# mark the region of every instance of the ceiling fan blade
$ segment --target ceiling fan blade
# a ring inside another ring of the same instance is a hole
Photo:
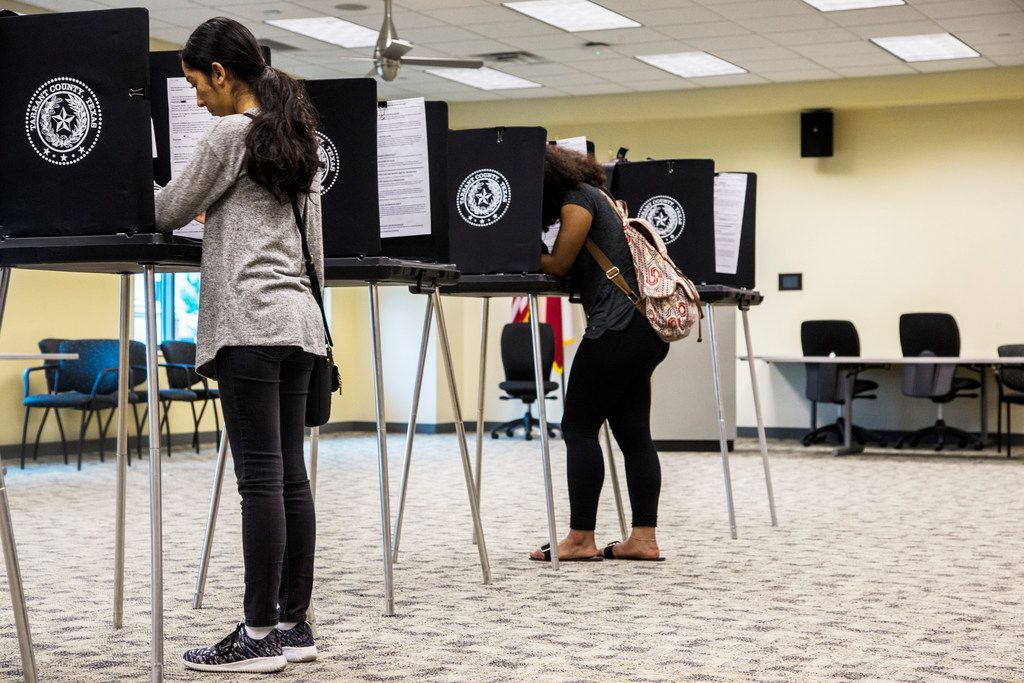
[[[434,58],[412,57],[406,57],[401,60],[403,64],[419,66],[429,66],[451,68],[478,69],[484,67],[484,62],[480,60],[472,60],[453,58]]]
[[[400,59],[407,53],[413,49],[413,44],[407,41],[395,38],[389,42],[380,53],[380,57],[387,59],[392,59],[396,60]]]

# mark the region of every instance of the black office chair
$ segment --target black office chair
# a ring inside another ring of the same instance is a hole
[[[911,397],[928,398],[937,405],[937,419],[935,424],[905,435],[896,443],[896,449],[908,444],[914,448],[924,438],[935,438],[936,450],[942,450],[947,440],[951,437],[958,439],[960,447],[970,446],[975,449],[980,449],[984,446],[979,438],[963,430],[948,426],[943,419],[943,405],[959,398],[978,398],[978,393],[964,393],[977,390],[981,387],[980,380],[955,376],[958,366],[954,364],[916,364],[904,366],[902,389],[903,394]],[[901,315],[899,325],[901,348],[904,356],[930,356],[949,357],[960,356],[960,340],[958,326],[953,316],[943,313],[912,313]]]
[[[844,439],[845,421],[840,414],[835,422],[821,427],[817,427],[817,403],[829,403],[841,406],[845,403],[847,375],[850,371],[859,372],[864,366],[807,363],[805,367],[806,373],[805,395],[811,402],[811,430],[801,439],[804,446],[825,442],[831,436],[840,442]],[[812,320],[801,323],[801,340],[803,355],[808,356],[860,356],[859,337],[853,322],[841,320]],[[879,387],[875,381],[858,379],[854,374],[854,399],[876,399],[875,395],[867,395]],[[877,435],[857,425],[852,425],[851,434],[861,445],[872,440],[884,446],[884,440]]]
[[[40,366],[26,368],[23,373],[24,396],[23,401],[25,411],[21,444],[20,465],[24,470],[26,458],[27,430],[31,408],[43,408],[44,412],[37,430],[33,447],[33,460],[37,459],[41,434],[51,410],[55,415],[60,435],[64,460],[64,465],[68,464],[68,455],[66,439],[59,410],[66,406],[65,399],[55,393],[55,381],[59,361],[47,360]],[[43,371],[47,392],[40,394],[30,394],[30,374],[37,371]],[[47,338],[39,341],[38,346],[41,353],[58,353],[62,339]]]
[[[208,404],[212,403],[215,418],[216,432],[216,443],[219,448],[220,430],[219,413],[215,402],[220,399],[219,389],[209,387],[208,380],[197,373],[195,367],[196,345],[193,341],[164,341],[160,346],[165,362],[162,366],[166,368],[168,387],[172,390],[179,390],[172,394],[166,392],[168,408],[171,401],[185,401],[189,403],[192,413],[194,426],[193,443],[196,452],[199,453],[199,426],[207,408]],[[202,406],[197,414],[195,404],[202,400]],[[161,400],[164,400],[165,391],[161,391]],[[165,421],[168,412],[165,407]],[[201,384],[201,388],[194,385]]]
[[[997,430],[997,452],[1001,452],[1002,442],[1002,410],[1005,403],[1006,421],[1006,432],[1007,458],[1011,457],[1011,441],[1012,437],[1011,422],[1011,405],[1024,405],[1024,366],[1016,365],[998,366],[995,371],[998,389]],[[997,350],[1000,357],[1019,357],[1024,356],[1024,344],[1000,345]]]
[[[62,407],[82,411],[80,430],[77,469],[81,469],[85,434],[92,419],[96,415],[100,445],[100,460],[104,460],[104,441],[116,404],[117,378],[119,354],[119,340],[64,340],[59,345],[59,352],[78,354],[78,360],[62,360],[56,371],[55,388],[56,395],[62,398]],[[102,411],[112,410],[104,424]]]
[[[530,323],[511,323],[504,326],[501,338],[501,351],[506,380],[499,384],[499,388],[506,392],[507,396],[500,396],[501,400],[520,400],[525,404],[526,412],[522,418],[504,423],[492,430],[491,435],[493,439],[499,439],[499,432],[504,431],[508,437],[513,437],[516,429],[523,427],[526,440],[532,440],[532,430],[534,426],[540,427],[540,422],[532,416],[531,407],[537,396],[534,371],[532,336]],[[540,323],[541,359],[544,382],[545,399],[555,398],[546,395],[558,388],[558,384],[549,380],[551,370],[554,360],[554,336],[551,325]],[[555,437],[557,425],[547,423],[548,436]]]

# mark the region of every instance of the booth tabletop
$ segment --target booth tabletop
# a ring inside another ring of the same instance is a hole
[[[521,273],[519,274],[490,274],[472,275],[462,274],[456,284],[441,287],[441,292],[446,295],[479,297],[484,296],[504,297],[537,294],[557,296],[569,294],[569,283],[567,279],[540,273]]]
[[[64,237],[19,237],[0,240],[0,267],[92,273],[126,274],[143,272],[143,265],[155,265],[163,272],[192,272],[200,270],[202,243],[197,240],[159,233],[138,233],[130,235],[123,234]]]
[[[420,289],[428,289],[458,282],[459,274],[455,265],[426,262],[380,256],[364,257],[325,258],[324,263],[326,286],[331,287],[360,286],[368,283],[410,285]]]
[[[717,304],[731,304],[743,308],[758,305],[763,302],[764,296],[759,291],[733,287],[724,285],[706,285],[702,284],[696,286],[700,296],[702,303]]]

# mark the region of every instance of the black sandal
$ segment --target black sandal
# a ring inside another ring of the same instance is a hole
[[[667,560],[663,555],[656,558],[630,557],[618,556],[614,555],[612,548],[620,543],[620,541],[614,541],[606,546],[602,552],[603,559],[617,560],[638,561],[659,562]]]
[[[604,559],[600,554],[588,557],[564,558],[559,558],[559,562],[588,562],[601,561]],[[551,561],[551,555],[550,544],[546,543],[541,546],[540,550],[543,551],[544,559],[542,560],[535,558],[532,555],[528,558],[532,561]]]

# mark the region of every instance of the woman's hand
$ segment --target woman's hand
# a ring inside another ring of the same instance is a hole
[[[206,217],[205,212],[204,212],[199,214],[199,215],[195,217],[196,222],[200,223],[201,224],[205,224]]]
[[[562,207],[560,216],[561,226],[551,254],[541,254],[541,272],[561,277],[566,276],[570,271],[589,234],[593,218],[589,211],[579,205],[567,204]]]

